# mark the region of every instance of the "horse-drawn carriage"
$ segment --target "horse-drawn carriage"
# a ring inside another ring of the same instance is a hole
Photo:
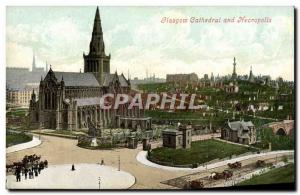
[[[198,179],[196,180],[194,180],[190,182],[190,188],[193,189],[200,189],[204,188],[204,186],[203,182]]]
[[[233,176],[233,172],[229,170],[224,170],[224,171],[220,173],[218,172],[213,172],[210,177],[210,179],[218,180],[221,179],[227,179],[232,177]]]
[[[262,160],[257,160],[256,165],[256,167],[259,167],[257,168],[261,167],[265,167],[266,166],[266,162]]]
[[[230,169],[234,169],[241,168],[242,165],[241,162],[237,162],[233,163],[229,163],[227,164]]]
[[[255,165],[257,168],[268,167],[274,166],[273,165],[273,163],[267,163],[263,160],[258,160]]]

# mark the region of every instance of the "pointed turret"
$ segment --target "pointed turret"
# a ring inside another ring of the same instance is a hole
[[[34,102],[36,102],[36,95],[34,89],[33,90],[31,96],[31,100]]]
[[[249,78],[249,82],[254,83],[255,81],[255,80],[252,70],[252,65],[250,68]]]

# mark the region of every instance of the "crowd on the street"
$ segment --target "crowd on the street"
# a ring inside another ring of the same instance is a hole
[[[35,154],[31,155],[25,155],[22,160],[23,161],[16,162],[12,162],[14,163],[10,165],[6,165],[7,172],[11,172],[16,176],[16,180],[17,182],[21,182],[21,180],[22,176],[23,176],[25,180],[30,179],[34,179],[36,176],[37,178],[40,173],[41,175],[42,170],[48,167],[48,161],[46,160],[42,161],[41,158],[41,156],[38,156]]]

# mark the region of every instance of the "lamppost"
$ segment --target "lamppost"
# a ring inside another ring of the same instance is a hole
[[[99,191],[101,188],[100,189],[101,185],[100,187],[101,184],[101,178],[99,176],[98,179]]]
[[[120,153],[118,156],[118,171],[120,171]]]

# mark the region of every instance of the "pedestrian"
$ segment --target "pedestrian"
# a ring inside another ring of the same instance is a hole
[[[20,182],[21,180],[21,175],[19,171],[16,176],[17,182]]]
[[[22,177],[25,173],[25,170],[23,166],[21,169]]]
[[[21,180],[21,167],[18,166],[16,169],[15,173],[17,182],[20,182]]]
[[[28,169],[26,167],[24,171],[25,179],[26,180],[27,179]]]
[[[34,178],[33,175],[33,170],[31,168],[29,171],[29,179],[33,179]]]
[[[71,170],[74,171],[75,171],[75,167],[73,163],[72,166]]]

